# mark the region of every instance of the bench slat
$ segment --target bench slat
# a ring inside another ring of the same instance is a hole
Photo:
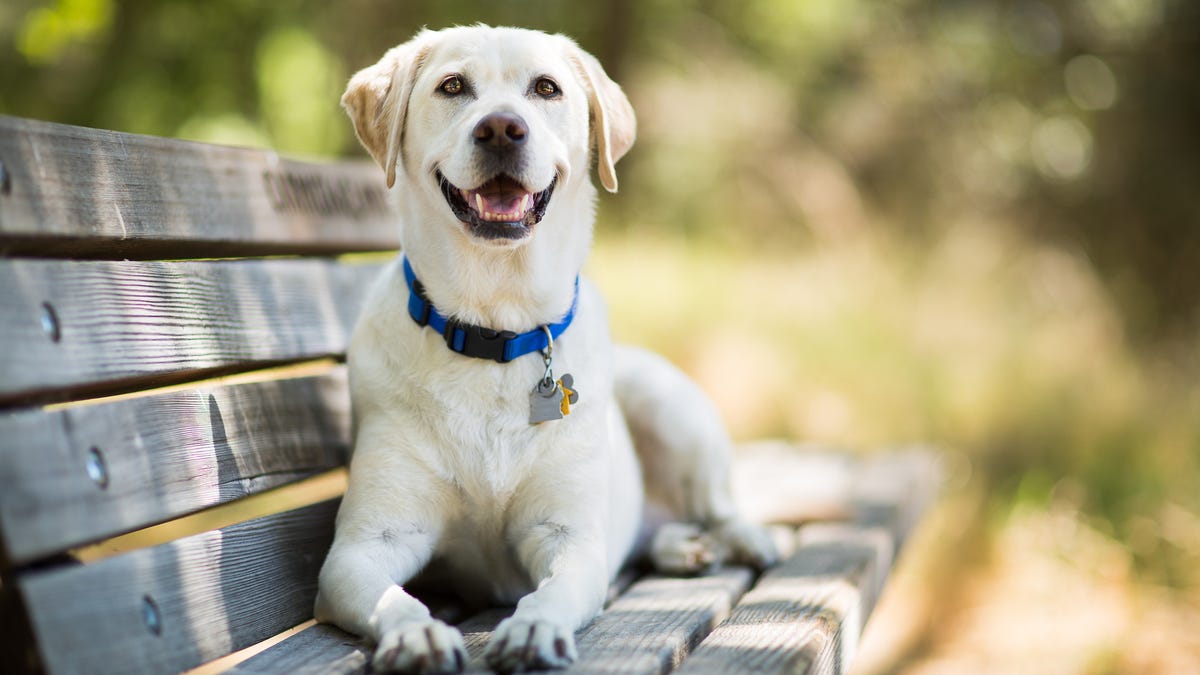
[[[735,672],[841,674],[856,650],[861,631],[879,592],[880,571],[890,568],[894,540],[886,530],[849,525],[820,525],[802,527],[796,552],[782,564],[768,571],[754,588],[742,597],[728,619],[708,635],[678,672],[685,675]]]
[[[383,173],[371,163],[314,164],[281,159],[275,152],[218,146],[0,116],[0,161],[8,178],[0,189],[0,251],[21,255],[126,258],[173,258],[397,249],[396,220],[388,205]]]
[[[318,624],[309,627],[264,651],[225,671],[223,675],[275,675],[281,673],[292,675],[359,675],[366,672],[373,650],[365,641],[332,625]]]
[[[0,340],[8,348],[0,352],[0,405],[125,390],[175,382],[211,374],[343,353],[364,293],[381,268],[379,264],[349,265],[327,260],[265,260],[204,262],[83,262],[11,260],[0,260]]]
[[[636,583],[601,615],[578,634],[580,659],[571,671],[580,673],[640,673],[648,675],[674,670],[713,628],[727,617],[733,605],[752,583],[754,575],[747,568],[727,568],[706,576],[690,578],[649,577]]]
[[[602,614],[576,634],[579,658],[570,669],[570,673],[597,673],[656,674],[673,670],[712,628],[727,616],[732,606],[751,584],[754,575],[748,569],[733,567],[719,570],[709,575],[689,578],[675,578],[652,575],[637,581],[611,603]],[[488,672],[482,662],[482,655],[496,625],[512,613],[511,609],[486,612],[459,625],[471,660],[467,675],[481,675]]]
[[[243,384],[205,387],[46,412],[35,410],[0,415],[0,533],[7,563],[18,564],[255,493],[345,465],[349,446],[349,401],[344,367],[336,367],[327,375]]]
[[[570,668],[571,673],[611,672],[656,674],[669,671],[676,667],[702,638],[727,616],[733,604],[750,585],[754,575],[746,568],[727,568],[703,577],[688,578],[646,577],[636,582],[614,600],[604,613],[576,635],[580,659]],[[332,626],[319,625],[310,627],[227,671],[231,675],[289,672],[306,674],[357,675],[365,671],[372,649],[362,641]],[[459,624],[471,660],[466,674],[486,673],[482,661],[483,652],[495,626],[513,611],[508,608],[488,610]]]
[[[256,643],[310,618],[318,571],[332,539],[337,499],[190,537],[167,544],[98,561],[94,564],[31,572],[16,579],[39,638],[39,653],[51,672],[123,673],[136,672],[179,672]]]
[[[288,673],[292,675],[359,675],[365,672],[373,651],[373,645],[366,641],[328,624],[318,624],[305,628],[299,632],[224,671],[228,675],[271,675],[275,673]],[[491,632],[499,622],[511,614],[512,608],[486,610],[455,624],[464,632],[464,638],[469,654],[478,659]],[[437,600],[415,590],[416,596],[426,603],[434,617],[454,624],[452,616],[464,607],[452,596],[440,596]],[[615,601],[636,580],[638,573],[631,567],[620,573],[609,587],[610,602]]]

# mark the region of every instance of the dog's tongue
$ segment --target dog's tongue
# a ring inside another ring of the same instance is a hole
[[[500,176],[485,183],[474,190],[461,190],[462,196],[468,205],[482,220],[494,222],[521,222],[533,206],[534,201],[532,193],[528,192],[518,182],[507,176]]]

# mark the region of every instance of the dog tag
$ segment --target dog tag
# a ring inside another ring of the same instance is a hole
[[[564,396],[563,392],[558,383],[548,379],[542,379],[530,393],[530,424],[539,424],[543,422],[562,419],[564,415],[562,411]]]
[[[570,406],[577,403],[579,399],[578,393],[574,388],[573,375],[565,374],[556,382],[551,379],[542,379],[530,394],[530,423],[534,424],[561,419],[570,413]]]

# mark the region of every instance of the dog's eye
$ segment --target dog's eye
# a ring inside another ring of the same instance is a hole
[[[560,91],[559,86],[553,80],[543,77],[537,80],[534,85],[534,90],[536,94],[544,98],[553,98],[559,95]]]
[[[451,75],[443,80],[439,86],[439,90],[444,93],[452,96],[460,94],[465,90],[465,85],[461,77],[457,75]]]

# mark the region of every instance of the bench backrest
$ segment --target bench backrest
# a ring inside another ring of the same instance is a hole
[[[0,606],[4,654],[20,654],[17,670],[64,672],[163,672],[187,669],[272,636],[310,618],[317,570],[329,545],[349,444],[348,397],[342,360],[361,298],[388,256],[344,256],[351,253],[395,251],[398,242],[380,171],[368,163],[314,164],[283,159],[270,152],[212,146],[0,117],[0,556]]]

